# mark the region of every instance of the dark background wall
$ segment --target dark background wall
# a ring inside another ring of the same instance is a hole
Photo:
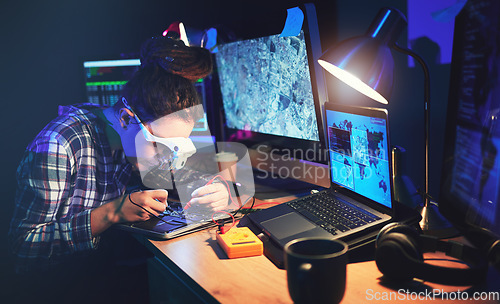
[[[2,269],[11,269],[7,257],[6,234],[9,221],[12,214],[15,185],[15,171],[25,147],[47,122],[56,116],[57,106],[76,103],[85,101],[82,61],[88,58],[116,56],[125,52],[136,52],[143,41],[152,36],[161,34],[172,21],[182,21],[188,26],[199,29],[204,29],[215,26],[227,29],[242,37],[276,28],[277,34],[282,28],[287,9],[305,2],[315,2],[323,49],[327,49],[341,39],[364,33],[373,18],[381,7],[389,5],[398,8],[406,14],[406,1],[391,0],[268,1],[260,0],[245,2],[231,0],[217,1],[188,0],[176,1],[133,0],[129,1],[109,0],[62,1],[53,0],[24,2],[11,0],[2,0],[0,4],[0,108],[2,135],[0,140],[1,168],[0,189],[1,193],[0,236]],[[419,186],[423,177],[423,82],[420,68],[407,68],[405,55],[396,55],[396,77],[395,90],[388,106],[391,117],[392,144],[404,146],[408,151],[407,158],[412,160],[407,167],[408,174]],[[438,106],[433,111],[432,118],[436,125],[433,130],[432,149],[431,194],[437,195],[439,182],[442,130],[448,88],[449,66],[432,64],[433,82],[433,98]],[[341,101],[350,100],[356,103],[377,106],[358,94],[344,88],[333,79],[327,78],[331,100]],[[406,41],[403,33],[402,44]]]

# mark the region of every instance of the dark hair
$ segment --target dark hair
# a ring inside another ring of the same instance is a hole
[[[166,115],[178,112],[179,117],[188,120],[197,119],[200,113],[179,111],[200,104],[200,98],[193,82],[205,77],[212,72],[212,61],[210,52],[206,49],[199,47],[188,47],[180,40],[164,37],[153,37],[142,45],[140,53],[141,67],[124,87],[122,94],[128,104],[140,118],[144,122],[152,121]],[[117,108],[124,106],[119,101]]]

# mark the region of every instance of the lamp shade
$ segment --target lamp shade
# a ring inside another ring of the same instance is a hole
[[[390,48],[394,44],[402,30],[406,25],[406,19],[402,13],[395,9],[389,8],[383,8],[374,20],[365,35],[344,41],[334,48],[330,49],[321,56],[318,62],[323,68],[336,77],[358,91],[371,98],[381,103],[387,104],[391,93],[393,84],[394,62]]]

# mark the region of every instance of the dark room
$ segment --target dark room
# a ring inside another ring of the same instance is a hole
[[[0,1],[0,100],[4,133],[1,144],[0,303],[376,303],[417,302],[500,303],[500,124],[496,123],[500,114],[500,0],[383,0],[169,1],[149,0]]]

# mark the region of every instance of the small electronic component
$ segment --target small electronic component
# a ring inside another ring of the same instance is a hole
[[[223,249],[226,253],[229,258],[237,258],[255,256],[262,255],[263,251],[263,244],[261,240],[247,227],[235,227],[223,234],[217,231],[216,237],[219,244]]]

